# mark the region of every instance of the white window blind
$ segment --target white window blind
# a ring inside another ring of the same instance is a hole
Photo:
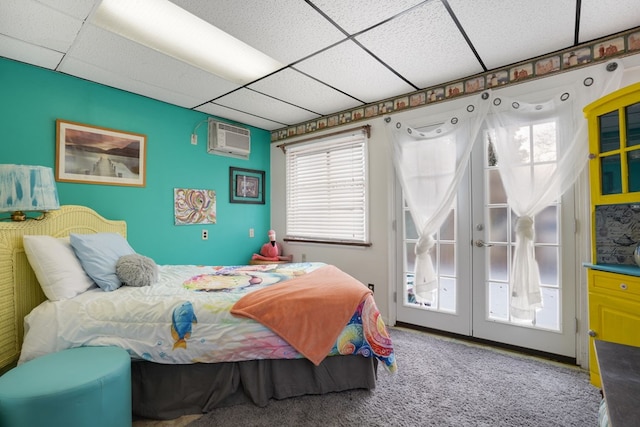
[[[368,238],[367,139],[367,131],[358,129],[352,132],[286,147],[286,239],[351,244],[368,244]]]

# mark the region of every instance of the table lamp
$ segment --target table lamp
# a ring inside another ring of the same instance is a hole
[[[23,221],[27,219],[26,212],[46,212],[60,208],[53,172],[51,168],[41,166],[6,164],[0,164],[0,212],[11,212],[10,219],[14,221]]]

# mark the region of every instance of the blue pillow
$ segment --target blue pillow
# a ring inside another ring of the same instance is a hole
[[[87,275],[91,277],[98,286],[105,291],[112,291],[121,287],[122,283],[116,273],[116,263],[121,256],[133,254],[135,253],[124,237],[119,234],[115,233],[77,234],[70,234],[70,243],[75,253]]]

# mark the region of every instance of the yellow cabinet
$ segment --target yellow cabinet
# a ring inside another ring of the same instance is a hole
[[[588,120],[590,156],[589,168],[590,176],[592,223],[592,264],[588,265],[589,327],[590,342],[589,363],[592,383],[600,388],[600,377],[593,343],[594,339],[640,347],[640,269],[633,261],[632,252],[640,237],[636,226],[640,213],[640,83],[636,83],[605,96],[584,108],[585,116]]]
[[[612,93],[590,104],[583,109],[589,125],[591,193],[591,200],[594,205],[627,203],[638,202],[640,198],[640,82]]]
[[[590,327],[589,331],[590,339],[590,364],[591,382],[600,388],[600,377],[594,349],[593,340],[595,339],[640,347],[640,277],[629,276],[589,269],[589,311]]]

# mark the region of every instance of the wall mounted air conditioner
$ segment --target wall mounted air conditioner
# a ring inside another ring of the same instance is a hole
[[[250,136],[250,130],[248,129],[216,121],[210,117],[208,120],[208,153],[217,154],[247,159],[249,158],[251,145]]]

